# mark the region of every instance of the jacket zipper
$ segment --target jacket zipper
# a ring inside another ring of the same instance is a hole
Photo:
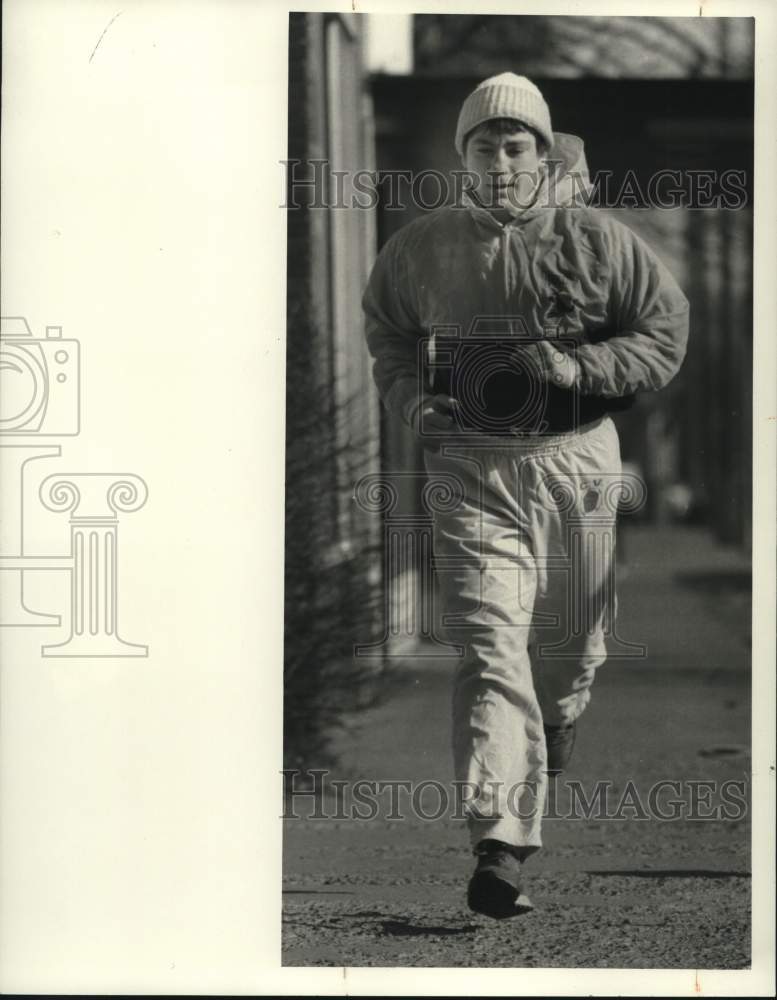
[[[504,304],[506,311],[508,305],[510,292],[509,269],[510,232],[518,226],[514,223],[507,223],[502,225],[501,243],[503,262],[503,288]],[[516,333],[514,320],[511,313],[508,313],[508,335],[512,336]]]
[[[502,242],[503,270],[503,288],[506,304],[509,292],[508,283],[508,259],[509,233],[506,225],[503,225],[501,234]]]

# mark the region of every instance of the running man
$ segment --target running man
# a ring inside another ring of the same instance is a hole
[[[677,374],[686,352],[689,306],[678,285],[651,249],[624,225],[585,203],[588,178],[582,140],[552,131],[550,111],[538,88],[525,77],[506,72],[483,82],[463,101],[454,142],[472,184],[453,204],[425,214],[397,232],[380,251],[363,298],[367,344],[375,360],[374,378],[384,405],[422,438],[427,473],[457,483],[458,503],[434,518],[435,561],[448,637],[463,649],[454,680],[452,737],[456,780],[467,790],[468,827],[477,865],[467,890],[470,908],[498,919],[532,908],[523,892],[521,864],[541,846],[541,819],[549,777],[560,774],[570,759],[577,720],[589,702],[595,673],[606,659],[605,636],[614,626],[614,532],[621,468],[618,436],[611,414],[632,404],[637,392],[660,390]]]

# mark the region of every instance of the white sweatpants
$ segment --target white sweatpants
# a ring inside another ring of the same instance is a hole
[[[544,724],[561,725],[574,721],[587,706],[596,669],[606,660],[605,633],[614,625],[614,533],[621,474],[618,435],[612,420],[608,417],[572,433],[551,438],[520,439],[499,445],[446,445],[441,452],[425,452],[427,472],[432,483],[436,474],[455,477],[458,499],[435,517],[434,552],[445,637],[464,648],[453,690],[453,745],[455,776],[462,786],[472,846],[485,836],[532,849],[541,846],[541,820],[547,788]]]

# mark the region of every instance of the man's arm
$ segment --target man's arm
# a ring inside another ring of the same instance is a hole
[[[362,299],[362,305],[365,315],[365,332],[368,349],[375,360],[373,367],[373,377],[380,396],[388,411],[395,414],[412,429],[416,429],[418,413],[426,397],[423,388],[422,374],[419,370],[419,342],[423,334],[414,304],[404,261],[400,257],[400,240],[396,236],[387,242],[378,255]]]
[[[601,343],[579,345],[574,354],[577,364],[575,383],[581,394],[618,397],[644,390],[651,391],[664,388],[678,372],[686,353],[689,323],[689,303],[672,276],[651,249],[634,232],[612,219],[608,230],[612,271],[611,306],[617,334]]]

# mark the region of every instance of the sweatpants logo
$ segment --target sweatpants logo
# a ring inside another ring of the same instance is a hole
[[[526,631],[526,643],[543,659],[578,659],[600,652],[592,649],[607,638],[610,656],[644,659],[646,646],[623,639],[616,631],[617,610],[615,540],[617,513],[635,513],[645,504],[645,482],[631,473],[539,471],[530,454],[511,463],[513,510],[503,509],[501,520],[483,484],[494,480],[486,452],[470,447],[457,456],[447,447],[442,455],[427,456],[429,478],[417,473],[387,473],[364,476],[356,485],[353,497],[362,510],[384,517],[383,559],[384,633],[376,643],[355,645],[355,656],[463,657],[468,633],[482,629]],[[411,488],[418,490],[421,510],[401,511],[400,496]]]
[[[632,473],[602,473],[595,475],[572,473],[551,473],[543,479],[538,494],[539,502],[545,510],[557,516],[563,525],[565,540],[560,557],[545,556],[539,573],[561,572],[566,578],[566,606],[560,616],[567,626],[563,638],[539,643],[538,652],[541,657],[577,657],[575,638],[596,635],[598,629],[610,642],[610,656],[644,658],[648,653],[644,645],[624,640],[616,633],[617,597],[616,521],[618,514],[636,513],[644,507],[647,493],[644,481]],[[551,588],[546,581],[543,593]],[[566,652],[571,641],[573,649]]]

